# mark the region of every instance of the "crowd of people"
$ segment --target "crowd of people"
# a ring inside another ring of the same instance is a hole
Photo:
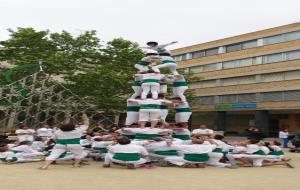
[[[87,164],[86,158],[91,158],[96,161],[103,161],[103,167],[108,168],[115,164],[123,165],[130,169],[141,167],[166,166],[193,167],[204,167],[208,165],[218,167],[236,168],[240,166],[251,166],[256,167],[276,165],[281,165],[292,167],[289,163],[289,159],[286,159],[278,141],[265,142],[256,138],[250,138],[244,142],[224,142],[224,136],[215,133],[204,125],[197,129],[191,131],[186,127],[192,113],[184,93],[188,88],[185,78],[176,71],[177,66],[169,51],[165,47],[174,43],[159,45],[155,42],[149,42],[146,56],[134,66],[138,69],[132,86],[134,93],[127,101],[127,115],[125,127],[119,129],[115,128],[105,129],[101,124],[91,129],[87,114],[81,114],[82,122],[77,124],[63,124],[53,130],[47,123],[36,131],[26,126],[22,126],[14,132],[17,136],[17,141],[1,140],[0,145],[0,160],[4,163],[14,163],[40,161],[44,160],[44,164],[39,168],[45,170],[54,162],[61,160],[72,160],[74,168]],[[167,123],[168,108],[175,108],[175,123]],[[166,99],[168,84],[172,84],[172,98]],[[161,69],[167,70],[171,74],[162,74]]]

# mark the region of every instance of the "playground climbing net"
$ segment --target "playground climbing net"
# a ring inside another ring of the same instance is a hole
[[[42,71],[40,71],[8,84],[0,87],[0,128],[16,128],[21,125],[27,125],[33,128],[39,127],[42,123],[59,126],[61,124],[68,122],[72,122],[77,123],[81,121],[79,116],[82,112],[87,113],[92,122],[97,123],[101,123],[109,127],[113,125],[113,122],[101,112],[97,108],[97,107],[86,102],[76,95],[63,85],[54,80]]]

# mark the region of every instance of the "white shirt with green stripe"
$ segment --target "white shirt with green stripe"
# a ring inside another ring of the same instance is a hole
[[[73,144],[75,140],[79,139],[78,143],[79,142],[80,142],[81,135],[82,137],[84,133],[88,128],[88,126],[84,125],[82,125],[78,127],[71,131],[65,131],[59,130],[55,131],[54,135],[54,139],[58,142],[61,140],[65,142],[64,144],[68,144],[68,141],[72,141],[73,142],[69,144]]]
[[[142,100],[134,99],[130,99],[127,101],[132,102],[137,102],[140,106],[140,111],[160,111],[161,107],[161,105],[165,103],[166,104],[172,104],[172,102],[168,100],[162,99],[153,99],[149,98],[147,99]]]
[[[160,85],[160,81],[165,77],[165,75],[158,73],[146,73],[141,75],[142,77],[142,86],[143,84],[154,85],[158,85],[158,86]]]
[[[187,112],[192,112],[189,106],[188,102],[183,102],[181,103],[176,105],[175,107],[176,113]]]

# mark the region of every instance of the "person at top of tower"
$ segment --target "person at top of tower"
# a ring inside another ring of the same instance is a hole
[[[159,45],[158,43],[154,41],[149,41],[151,42],[147,42],[148,47],[140,47],[142,48],[155,50],[156,51],[160,54],[161,53],[165,53],[170,51],[166,50],[166,47],[170,45],[176,44],[177,42],[178,41],[169,42],[171,43],[163,44]]]

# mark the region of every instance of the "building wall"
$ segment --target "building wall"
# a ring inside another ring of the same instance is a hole
[[[249,127],[249,121],[254,119],[255,112],[262,110],[271,111],[278,110],[283,112],[289,111],[290,115],[286,118],[280,118],[277,125],[278,118],[273,119],[271,125],[281,126],[288,125],[291,130],[296,130],[300,131],[300,117],[299,113],[300,109],[300,22],[287,25],[232,37],[181,48],[171,51],[180,69],[193,75],[199,77],[198,81],[191,83],[190,88],[197,97],[191,104],[194,111],[192,118],[193,125],[206,124],[212,127],[215,125],[212,113],[216,111],[237,112],[241,112],[236,114],[226,114],[226,130],[243,132],[245,128]],[[219,109],[217,104],[255,104],[255,108],[225,108]],[[250,111],[252,114],[242,114],[246,111]]]

